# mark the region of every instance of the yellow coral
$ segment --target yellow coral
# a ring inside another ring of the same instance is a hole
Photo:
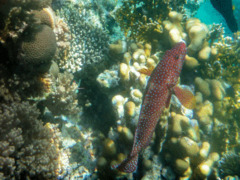
[[[148,42],[152,42],[154,38],[155,39],[159,38],[161,36],[162,32],[162,22],[167,16],[171,9],[169,1],[163,1],[159,0],[155,1],[149,0],[141,0],[131,1],[123,0],[121,8],[117,11],[116,16],[117,21],[119,22],[121,27],[124,31],[126,36],[130,36],[130,38],[132,38],[143,41]],[[183,4],[184,5],[185,1],[178,1],[178,3],[173,3],[174,9],[178,10],[182,9]],[[172,19],[177,19],[181,16],[177,17],[173,15],[172,14]]]

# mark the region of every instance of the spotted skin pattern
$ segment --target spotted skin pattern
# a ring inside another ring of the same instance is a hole
[[[161,114],[165,107],[168,107],[169,105],[174,86],[177,84],[180,73],[185,59],[186,51],[186,46],[184,42],[180,42],[172,49],[167,51],[162,59],[153,71],[148,82],[143,101],[141,109],[138,123],[137,128],[135,132],[134,142],[132,150],[130,155],[123,162],[118,165],[111,166],[113,169],[117,169],[123,172],[130,173],[135,171],[137,166],[138,156],[139,152],[148,146],[151,140],[152,136]]]

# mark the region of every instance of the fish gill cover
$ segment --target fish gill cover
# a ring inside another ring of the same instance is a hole
[[[10,1],[0,0],[0,179],[171,179],[226,179],[239,177],[240,141],[239,137],[240,99],[240,33],[228,30],[227,23],[220,24],[219,18],[229,21],[226,16],[217,14],[218,8],[214,9],[209,1],[191,0],[174,1],[170,0],[117,0],[62,0],[42,1],[36,0]],[[233,13],[234,19],[239,23],[239,2],[232,0],[233,9],[228,9],[226,13]],[[133,166],[127,173],[121,172],[125,168],[110,168],[133,159]],[[185,40],[187,53],[170,53]],[[182,71],[175,75],[173,70],[181,67],[178,58],[184,60]],[[159,93],[164,95],[165,101],[159,100]],[[210,8],[213,10],[207,12],[202,10]],[[162,87],[154,88],[159,82]],[[153,105],[161,105],[158,109]]]

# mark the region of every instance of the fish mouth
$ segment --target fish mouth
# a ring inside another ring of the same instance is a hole
[[[179,43],[182,42],[186,44],[186,41],[182,39],[179,41]]]

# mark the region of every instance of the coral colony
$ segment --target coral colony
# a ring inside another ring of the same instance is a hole
[[[239,71],[240,47],[240,32],[233,32],[230,37],[225,34],[223,25],[219,24],[206,25],[202,20],[193,17],[203,1],[138,0],[134,1],[126,0],[119,1],[109,0],[101,1],[81,0],[21,0],[0,0],[0,52],[1,56],[0,67],[0,179],[64,179],[184,179],[235,179],[239,178],[240,156],[240,75]],[[238,16],[235,21],[239,22]]]

